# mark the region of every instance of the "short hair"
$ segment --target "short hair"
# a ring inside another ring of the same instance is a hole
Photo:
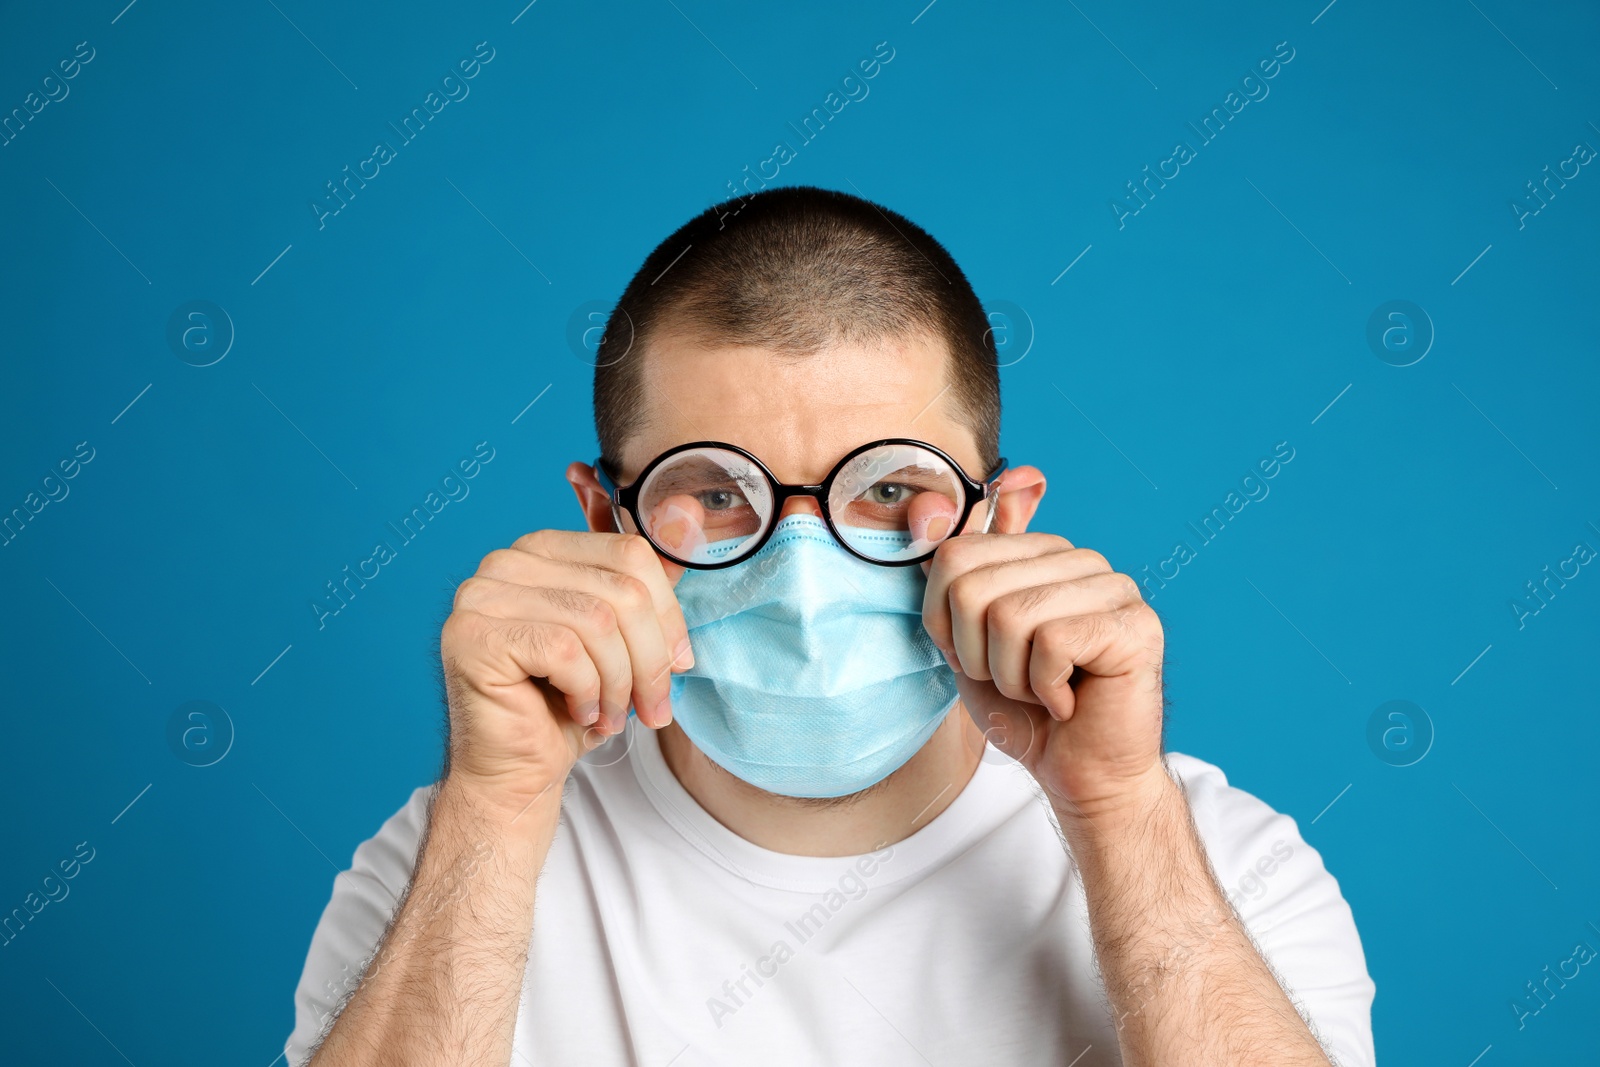
[[[750,345],[798,357],[832,344],[923,334],[945,342],[950,392],[957,409],[974,432],[983,470],[969,473],[981,479],[999,459],[1000,391],[996,348],[990,321],[967,278],[941,244],[906,217],[858,196],[811,186],[785,186],[717,204],[691,219],[655,248],[631,280],[610,315],[597,352],[593,394],[595,423],[603,460],[615,471],[646,397],[641,365],[654,340],[670,328],[702,342]]]

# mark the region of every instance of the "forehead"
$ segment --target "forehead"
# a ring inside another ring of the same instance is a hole
[[[816,483],[852,448],[872,440],[900,437],[926,441],[942,449],[976,477],[982,476],[974,433],[961,418],[950,389],[948,348],[942,340],[924,333],[864,342],[843,342],[797,357],[758,347],[696,342],[680,334],[662,334],[641,357],[642,410],[635,415],[634,431],[623,448],[624,481],[631,479],[654,457],[679,444],[710,439],[738,445],[762,459],[781,482]]]

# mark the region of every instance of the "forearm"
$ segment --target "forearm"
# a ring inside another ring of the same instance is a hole
[[[318,1067],[356,1067],[369,1064],[444,1065],[504,1065],[508,1063],[531,931],[536,879],[552,841],[559,812],[559,792],[555,791],[512,819],[446,779],[436,798],[409,890],[359,985],[310,1063]]]
[[[1087,813],[1061,804],[1056,810],[1081,872],[1099,965],[1116,1024],[1123,1062],[1131,1067],[1199,1063],[1223,1065],[1263,1064],[1275,1067],[1328,1066],[1328,1060],[1244,930],[1215,881],[1180,787],[1159,770],[1136,802]]]

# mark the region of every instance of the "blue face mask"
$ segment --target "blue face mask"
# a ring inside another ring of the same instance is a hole
[[[921,624],[926,579],[919,566],[883,567],[860,560],[841,547],[818,517],[798,515],[781,520],[761,550],[736,566],[712,571],[687,570],[676,586],[695,657],[695,667],[672,678],[673,713],[689,738],[712,760],[741,779],[769,792],[798,797],[835,797],[857,792],[883,779],[910,759],[928,740],[958,698],[954,675]],[[857,537],[908,538],[906,534],[862,532]]]

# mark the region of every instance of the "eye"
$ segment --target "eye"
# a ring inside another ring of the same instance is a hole
[[[911,488],[901,484],[884,482],[874,485],[864,494],[864,498],[870,503],[888,506],[893,506],[905,503],[915,493]]]
[[[704,491],[697,495],[697,499],[707,511],[723,511],[747,505],[744,496],[735,490],[727,488],[717,488]]]

